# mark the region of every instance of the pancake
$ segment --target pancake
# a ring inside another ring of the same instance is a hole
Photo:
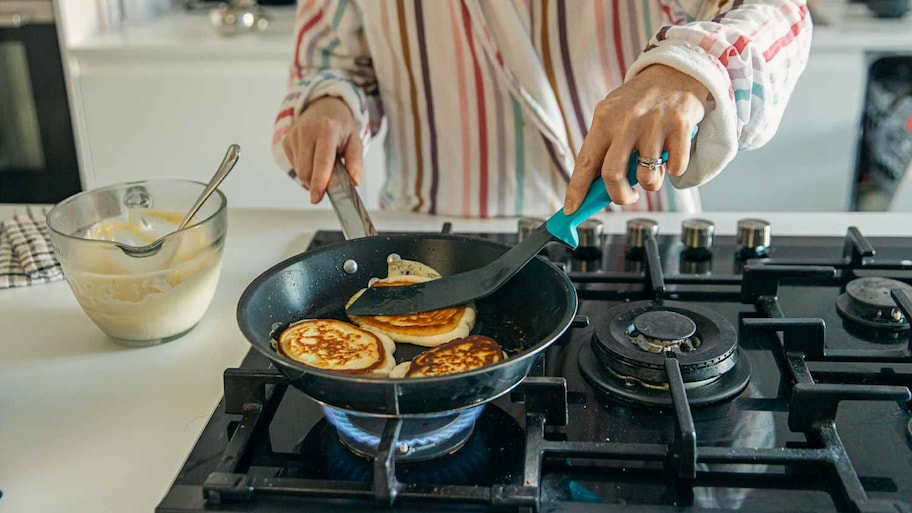
[[[317,368],[350,374],[382,376],[387,376],[396,364],[393,354],[395,350],[395,343],[386,335],[361,328],[345,322],[332,319],[302,320],[291,325],[280,334],[277,348],[280,354],[295,361]]]
[[[414,276],[425,277],[431,279],[437,279],[441,278],[441,274],[437,271],[429,266],[420,262],[401,259],[393,259],[388,262],[388,270],[387,277],[390,278],[398,276]]]
[[[480,335],[474,335],[464,338],[458,338],[421,353],[409,362],[405,362],[396,366],[389,376],[394,378],[403,377],[425,377],[451,374],[479,368],[499,362],[507,358],[497,341],[489,337]]]
[[[454,339],[466,337],[474,326],[476,313],[473,305],[461,305],[427,312],[392,316],[365,316],[347,315],[353,322],[361,327],[386,334],[396,342],[409,343],[426,347],[434,347]],[[399,286],[428,281],[428,277],[412,275],[391,276],[375,282],[369,286]],[[362,289],[353,296],[346,305],[347,309],[366,289]]]

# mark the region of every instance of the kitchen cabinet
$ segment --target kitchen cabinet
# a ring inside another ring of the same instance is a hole
[[[157,178],[184,178],[207,181],[230,143],[240,144],[242,156],[232,174],[221,187],[233,207],[262,208],[330,208],[327,200],[315,207],[310,205],[309,195],[276,166],[271,153],[272,125],[285,91],[289,59],[293,48],[292,31],[294,6],[274,9],[275,19],[269,32],[228,38],[219,36],[203,15],[177,11],[152,21],[113,31],[97,33],[67,49],[69,73],[72,88],[84,186],[91,188],[124,181]],[[369,208],[377,208],[384,158],[381,144],[375,144],[366,157],[366,171],[360,190]]]
[[[94,187],[121,181],[180,177],[207,181],[229,144],[238,143],[243,151],[238,165],[222,187],[233,206],[270,208],[309,207],[309,195],[278,169],[271,156],[272,123],[284,92],[286,63],[277,61],[235,63],[230,61],[216,62],[160,62],[147,60],[141,63],[96,62],[83,61],[78,78],[85,140],[91,162],[85,182]],[[361,193],[375,201],[379,194],[370,185],[380,184],[369,179],[380,174],[369,172]]]

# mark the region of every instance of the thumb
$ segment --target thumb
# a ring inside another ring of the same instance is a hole
[[[564,215],[569,215],[575,212],[579,207],[586,194],[596,177],[594,172],[584,168],[578,168],[571,177],[567,190],[563,209]]]
[[[360,185],[360,181],[363,173],[363,143],[357,133],[353,133],[349,135],[348,140],[344,147],[343,154],[346,168],[356,186]]]

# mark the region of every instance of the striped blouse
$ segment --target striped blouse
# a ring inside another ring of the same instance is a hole
[[[651,64],[662,63],[697,78],[714,97],[701,124],[687,171],[656,193],[640,193],[640,202],[625,209],[700,211],[696,186],[718,174],[740,149],[758,147],[771,138],[778,125],[788,98],[807,61],[812,25],[804,0],[301,0],[298,7],[295,44],[288,91],[275,123],[273,150],[280,167],[295,176],[281,143],[297,115],[314,99],[334,95],[349,104],[367,144],[385,119],[387,124],[385,180],[380,201],[383,208],[462,216],[548,215],[560,207],[574,162],[598,102],[625,80]]]

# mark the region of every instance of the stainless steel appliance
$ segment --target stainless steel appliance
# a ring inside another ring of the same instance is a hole
[[[57,29],[51,0],[0,0],[0,202],[19,203],[29,202],[54,203],[81,190],[81,186]]]
[[[912,316],[912,238],[867,238],[851,227],[845,237],[776,237],[775,227],[760,219],[745,219],[737,224],[738,236],[719,236],[708,220],[685,221],[679,235],[658,235],[654,221],[632,220],[627,234],[601,234],[598,226],[584,226],[586,243],[573,252],[554,245],[542,254],[565,269],[581,299],[573,327],[551,347],[516,390],[485,405],[435,417],[379,418],[323,406],[297,390],[256,350],[237,368],[224,372],[225,395],[156,512],[445,511],[702,513],[728,511],[912,512],[912,444],[910,320]],[[318,232],[310,247],[315,250],[344,240],[340,232]],[[515,234],[473,234],[482,238],[515,244]]]

